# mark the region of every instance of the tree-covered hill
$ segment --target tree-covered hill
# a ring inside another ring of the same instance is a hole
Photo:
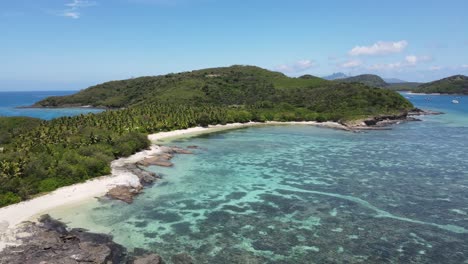
[[[362,74],[364,75],[360,75],[341,79],[335,80],[339,82],[354,83],[360,83],[373,87],[386,88],[388,85],[380,76],[369,74]]]
[[[422,84],[423,83],[413,82],[405,82],[401,83],[390,83],[389,86],[388,86],[384,88],[389,89],[395,91],[412,91],[416,89],[418,89],[416,88]]]
[[[99,176],[109,174],[111,161],[116,158],[129,155],[148,146],[147,134],[213,124],[256,121],[344,121],[373,116],[399,114],[413,108],[412,104],[396,92],[367,86],[359,83],[341,83],[328,81],[312,76],[305,78],[290,78],[282,74],[250,66],[232,66],[234,67],[209,69],[183,73],[110,82],[95,86],[70,96],[48,98],[35,105],[53,107],[75,105],[88,105],[120,108],[99,113],[60,118],[50,121],[22,118],[0,118],[0,206],[18,202],[44,192]]]
[[[455,94],[468,94],[468,77],[463,75],[456,75],[436,81],[420,85],[412,91],[420,93],[432,93]]]
[[[270,71],[252,66],[234,66],[230,67],[206,69],[151,77],[144,77],[125,80],[108,82],[88,88],[74,95],[61,97],[51,97],[39,102],[34,106],[39,107],[83,106],[88,105],[98,107],[119,108],[146,102],[167,102],[197,104],[241,104],[257,102],[260,98],[264,99],[272,95],[275,90],[293,88],[311,88],[327,84],[327,81],[316,77],[310,78],[290,78],[281,73]]]

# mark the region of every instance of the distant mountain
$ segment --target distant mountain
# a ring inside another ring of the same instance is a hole
[[[362,74],[364,75],[360,75],[337,80],[337,81],[341,82],[352,83],[360,83],[373,87],[378,87],[383,88],[388,86],[388,82],[387,84],[380,76],[369,74]]]
[[[400,84],[402,83],[406,83],[408,82],[400,79],[394,78],[384,78],[384,81],[389,84],[393,84],[396,83]]]
[[[341,72],[337,72],[339,73],[334,73],[331,75],[323,77],[323,79],[329,80],[333,80],[342,79],[349,77],[349,76]]]
[[[456,75],[436,81],[420,85],[413,91],[421,93],[433,93],[456,94],[468,94],[468,77],[463,75]]]

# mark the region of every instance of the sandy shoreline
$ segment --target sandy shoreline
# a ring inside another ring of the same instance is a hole
[[[41,215],[54,208],[63,206],[76,204],[86,200],[104,196],[109,190],[118,185],[125,185],[136,186],[140,185],[138,177],[123,168],[125,164],[135,163],[151,155],[157,154],[161,149],[156,145],[159,141],[182,137],[186,137],[226,130],[246,127],[268,125],[307,125],[345,130],[350,130],[339,123],[329,122],[320,123],[311,121],[312,122],[276,122],[258,123],[252,122],[243,124],[239,123],[211,126],[206,128],[202,127],[196,127],[187,129],[164,132],[149,135],[148,138],[153,144],[150,149],[139,152],[129,157],[117,159],[111,163],[112,172],[110,176],[105,176],[93,179],[86,182],[60,188],[48,194],[23,202],[5,207],[0,209],[0,251],[6,246],[17,243],[15,237],[22,234],[16,234],[17,227],[24,221],[35,221],[34,217]]]

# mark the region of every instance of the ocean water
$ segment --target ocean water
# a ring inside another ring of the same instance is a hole
[[[83,227],[92,231],[113,234],[115,241],[130,249],[141,248],[161,254],[170,264],[171,256],[184,251],[192,256],[196,263],[468,263],[468,97],[461,98],[459,105],[451,104],[452,96],[423,96],[406,94],[418,107],[444,111],[445,115],[423,117],[424,121],[402,124],[391,130],[356,133],[306,126],[268,126],[242,129],[177,140],[165,144],[185,147],[191,145],[199,146],[194,155],[180,155],[174,158],[175,167],[171,168],[150,167],[152,171],[162,175],[163,179],[156,185],[147,189],[130,206],[118,201],[94,200],[66,208],[59,208],[49,213],[74,227]]]
[[[0,116],[25,116],[39,118],[47,120],[64,116],[73,116],[85,113],[94,113],[101,112],[101,109],[83,108],[72,108],[50,109],[17,108],[17,107],[28,106],[49,96],[62,96],[76,93],[76,91],[28,91],[24,92],[0,92]]]

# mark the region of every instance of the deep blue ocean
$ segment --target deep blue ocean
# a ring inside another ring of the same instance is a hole
[[[400,124],[390,130],[355,133],[300,125],[254,127],[173,140],[165,144],[183,146],[196,145],[200,147],[194,155],[180,155],[174,158],[174,168],[149,167],[164,178],[156,185],[147,189],[130,206],[119,201],[91,200],[79,204],[57,209],[49,213],[74,227],[83,227],[92,231],[113,234],[115,241],[130,249],[141,248],[160,254],[170,263],[171,256],[183,252],[192,256],[196,263],[370,263],[468,263],[468,96],[459,98],[460,104],[451,104],[455,96],[402,94],[420,108],[443,111],[445,115],[420,117],[424,121]]]
[[[72,116],[91,112],[95,113],[103,111],[99,109],[79,108],[48,109],[39,109],[17,108],[18,107],[29,106],[49,96],[61,96],[68,95],[78,92],[76,91],[25,91],[23,92],[0,92],[0,116],[28,116],[48,120],[59,117],[66,116]]]

